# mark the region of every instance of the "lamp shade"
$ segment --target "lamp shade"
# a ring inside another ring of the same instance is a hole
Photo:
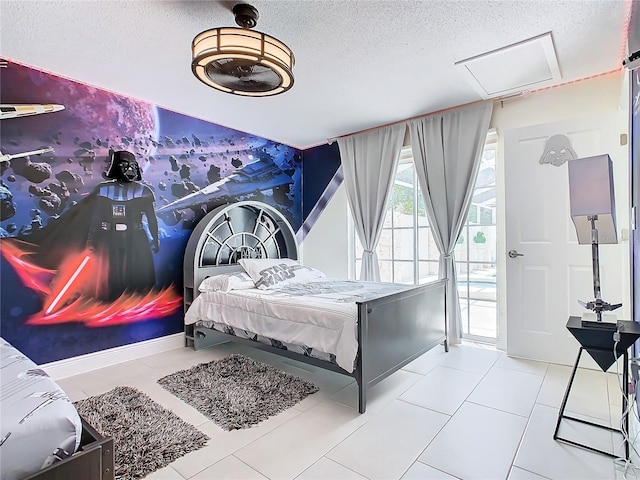
[[[568,169],[571,216],[576,229],[579,244],[592,244],[592,233],[591,218],[595,216],[595,225],[597,232],[597,242],[601,244],[613,244],[617,243],[613,173],[612,162],[608,154],[576,159],[568,161]]]

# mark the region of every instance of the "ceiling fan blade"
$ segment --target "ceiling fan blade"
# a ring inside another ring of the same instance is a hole
[[[270,67],[259,62],[245,59],[223,58],[209,63],[206,67],[206,74],[210,79],[216,83],[232,90],[237,90],[249,92],[261,92],[273,90],[281,84],[281,78],[279,74]]]

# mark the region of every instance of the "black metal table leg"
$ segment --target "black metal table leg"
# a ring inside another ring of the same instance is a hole
[[[566,419],[593,426],[622,434],[624,438],[625,450],[625,459],[629,460],[629,450],[628,433],[629,429],[628,408],[628,354],[626,350],[622,353],[624,364],[623,368],[624,382],[623,386],[622,415],[622,419],[624,426],[624,431],[571,416],[565,415],[565,410],[578,367],[579,363],[584,347],[580,347],[560,409],[553,437],[555,441],[561,441],[565,443],[583,448],[591,451],[609,456],[618,459],[618,455],[567,439],[559,436],[559,431],[562,419]],[[589,350],[604,351],[608,351],[605,349],[590,348]]]
[[[564,418],[564,413],[570,392],[577,370],[583,349],[583,347],[580,347],[570,378],[569,382],[566,389],[559,413],[553,438],[558,441],[558,434],[562,418]]]
[[[629,421],[628,400],[629,396],[628,363],[629,363],[627,350],[624,351],[623,382],[623,390],[622,413],[622,420],[624,423],[624,431],[622,432],[624,440],[625,450],[625,459],[629,460]]]

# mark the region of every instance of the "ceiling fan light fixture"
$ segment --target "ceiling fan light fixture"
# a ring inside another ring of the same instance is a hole
[[[291,49],[282,42],[266,34],[249,29],[257,24],[258,12],[253,6],[238,3],[233,9],[237,24],[244,28],[224,27],[206,30],[196,36],[192,43],[192,71],[197,78],[208,86],[227,93],[245,96],[270,96],[282,93],[290,89],[294,84],[293,69],[295,58]]]

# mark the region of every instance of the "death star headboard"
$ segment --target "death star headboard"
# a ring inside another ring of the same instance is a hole
[[[198,293],[197,288],[206,277],[241,269],[237,262],[242,258],[285,258],[298,259],[298,247],[293,229],[285,217],[274,208],[264,203],[252,201],[244,201],[218,207],[210,212],[197,224],[189,238],[184,254],[184,300],[186,309]]]

